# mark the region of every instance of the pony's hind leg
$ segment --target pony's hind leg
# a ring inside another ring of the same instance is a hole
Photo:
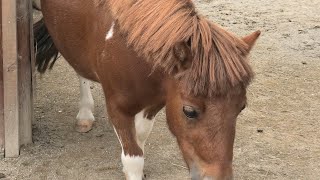
[[[79,75],[78,74],[80,86],[80,94],[79,111],[76,118],[77,119],[76,126],[76,131],[81,132],[87,132],[91,130],[92,128],[93,123],[95,119],[92,112],[94,107],[94,101],[92,96],[90,87],[91,81],[82,77]]]

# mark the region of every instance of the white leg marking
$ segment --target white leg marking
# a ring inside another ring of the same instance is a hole
[[[90,120],[94,121],[95,118],[94,117],[92,112],[94,107],[94,101],[92,96],[90,87],[91,81],[80,76],[77,77],[79,77],[80,87],[80,95],[79,110],[78,114],[76,118],[78,121],[85,120]]]
[[[144,147],[146,140],[148,137],[151,131],[155,120],[154,119],[156,118],[151,119],[151,120],[144,117],[144,111],[141,111],[141,112],[135,115],[135,121],[136,137],[137,143],[144,153]]]
[[[106,39],[107,40],[112,38],[113,36],[114,31],[114,27],[115,23],[113,21],[110,29],[107,33],[106,36],[105,40]]]
[[[123,151],[121,157],[121,158],[123,166],[123,171],[126,175],[127,176],[127,180],[142,180],[143,176],[144,158],[139,156],[133,156],[125,155]]]

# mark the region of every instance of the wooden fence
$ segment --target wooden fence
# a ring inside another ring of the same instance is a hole
[[[33,49],[32,20],[32,4],[31,0],[1,0],[0,5],[1,16],[0,21],[0,41],[1,45],[0,52],[0,152],[4,153],[5,157],[17,157],[19,154],[20,145],[31,143],[32,141],[32,130],[33,108],[33,74],[34,70],[33,63],[34,56]]]

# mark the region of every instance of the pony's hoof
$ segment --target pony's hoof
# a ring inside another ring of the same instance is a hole
[[[81,133],[85,133],[90,131],[91,130],[93,125],[93,121],[91,120],[79,120],[81,121],[77,121],[76,126],[75,128],[77,132]]]

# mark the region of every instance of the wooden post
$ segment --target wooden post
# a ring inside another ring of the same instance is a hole
[[[19,154],[19,149],[20,145],[19,138],[19,114],[18,91],[18,80],[17,47],[17,39],[16,8],[16,0],[2,0],[2,21],[3,57],[3,69],[4,101],[5,139],[5,157],[17,157]]]
[[[0,154],[2,155],[4,152],[4,123],[3,104],[4,99],[3,88],[3,64],[2,47],[2,18],[0,18]],[[2,3],[0,0],[0,14],[2,17]]]
[[[18,69],[19,107],[20,137],[20,145],[31,143],[32,141],[32,120],[33,116],[32,87],[32,67],[31,63],[33,48],[33,42],[31,37],[32,31],[32,9],[31,0],[17,0],[17,29],[18,51]]]
[[[31,0],[2,0],[2,39],[3,59],[2,57],[3,65],[3,79],[4,125],[4,139],[5,157],[17,157],[19,154],[19,149],[21,144],[31,143],[32,139],[32,112],[33,108],[32,95],[32,70],[31,66],[32,58],[33,42],[31,37],[32,31],[32,21]]]

